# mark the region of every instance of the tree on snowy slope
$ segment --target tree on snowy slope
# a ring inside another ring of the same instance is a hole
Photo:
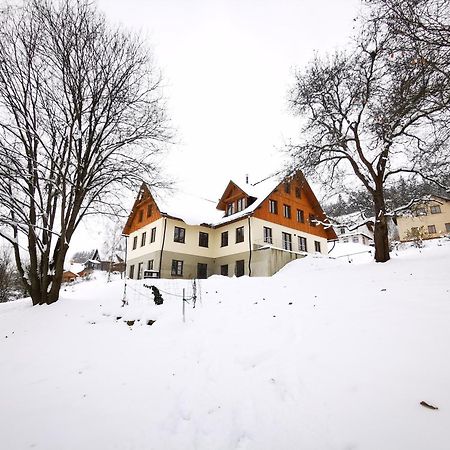
[[[383,20],[374,15],[365,19],[364,30],[356,37],[354,48],[347,52],[338,52],[328,58],[315,58],[305,70],[297,72],[294,86],[291,92],[290,103],[293,111],[305,119],[303,143],[289,147],[294,168],[301,168],[308,177],[321,176],[324,181],[333,186],[339,178],[349,185],[354,176],[370,194],[375,218],[375,260],[380,263],[389,260],[388,228],[385,189],[390,180],[402,173],[413,173],[427,180],[438,182],[442,173],[449,173],[450,159],[447,143],[449,138],[447,125],[450,100],[450,86],[446,74],[436,68],[423,53],[399,48],[399,40],[391,33]]]
[[[17,268],[25,288],[35,304],[50,304],[58,300],[65,257],[74,232],[82,219],[88,214],[113,212],[114,205],[119,205],[124,190],[144,181],[153,185],[161,183],[161,176],[155,161],[170,138],[168,124],[161,95],[160,76],[153,67],[151,57],[144,44],[138,37],[108,26],[104,18],[88,0],[62,0],[58,2],[47,0],[30,0],[21,7],[7,7],[0,12],[0,162],[0,235],[12,244]]]

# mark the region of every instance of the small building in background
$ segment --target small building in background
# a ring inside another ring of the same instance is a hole
[[[419,239],[430,239],[450,235],[450,198],[436,195],[430,195],[414,201],[409,204],[408,207],[400,208],[400,212],[397,212],[397,224],[401,242]]]
[[[340,243],[353,243],[365,245],[374,245],[374,225],[373,218],[367,218],[361,211],[352,213],[337,217],[329,218],[336,233]]]

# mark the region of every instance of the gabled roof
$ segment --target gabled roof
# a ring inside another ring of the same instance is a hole
[[[296,178],[301,180],[303,190],[308,197],[314,209],[318,214],[318,220],[323,223],[327,222],[326,216],[315,195],[300,170],[288,179],[280,177],[279,173],[271,175],[256,183],[240,185],[230,180],[219,201],[212,200],[184,192],[178,192],[174,195],[166,195],[162,198],[155,199],[146,183],[142,185],[124,229],[123,234],[127,235],[140,204],[147,199],[151,198],[156,205],[159,213],[163,216],[178,219],[190,225],[201,225],[214,227],[238,220],[251,214],[281,185]],[[223,213],[226,209],[226,201],[230,198],[230,194],[233,189],[239,191],[231,197],[236,198],[243,194],[251,199],[251,204],[241,211],[225,217]],[[326,229],[330,239],[338,238],[331,226]]]

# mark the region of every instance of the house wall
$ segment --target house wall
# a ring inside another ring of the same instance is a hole
[[[443,199],[438,201],[430,201],[416,207],[416,212],[418,208],[423,208],[426,215],[421,215],[401,216],[397,217],[397,221],[398,229],[401,241],[407,241],[408,239],[407,232],[413,228],[419,228],[423,226],[427,238],[433,238],[445,235],[450,233],[450,202]],[[441,212],[439,213],[431,214],[431,206],[440,206]],[[434,225],[436,229],[436,233],[430,233],[428,227]]]
[[[321,253],[326,255],[328,252],[328,245],[326,237],[316,236],[318,235],[312,235],[306,232],[275,223],[269,223],[264,220],[256,218],[251,218],[251,229],[252,241],[255,247],[267,245],[264,241],[264,227],[268,227],[272,229],[273,246],[279,249],[283,249],[282,234],[283,232],[291,234],[292,238],[292,252],[299,252],[298,241],[298,237],[304,237],[307,241],[307,249],[308,253],[315,253],[315,246],[314,242],[316,241],[320,242],[321,249]]]
[[[254,217],[288,228],[291,228],[299,231],[326,239],[329,237],[326,231],[322,225],[313,226],[309,220],[310,214],[315,215],[318,220],[325,220],[325,215],[313,205],[311,194],[308,194],[303,183],[298,180],[293,180],[290,184],[290,193],[286,193],[283,183],[265,200],[261,204],[255,211]],[[270,200],[277,200],[278,209],[277,214],[271,213],[269,207]],[[284,216],[283,206],[284,204],[291,206],[291,219]],[[297,222],[297,209],[304,211],[304,222]],[[300,199],[296,195],[296,188],[300,188]]]
[[[179,220],[167,218],[161,218],[135,231],[130,234],[127,248],[127,276],[130,276],[130,266],[134,265],[134,279],[143,274],[138,274],[139,263],[142,263],[142,271],[147,269],[149,260],[153,260],[153,270],[158,270],[162,278],[172,278],[171,270],[173,260],[183,261],[183,274],[181,278],[197,278],[197,263],[207,264],[207,272],[208,276],[221,273],[221,265],[228,265],[229,277],[236,273],[236,261],[244,259],[244,275],[250,275],[249,263],[251,259],[251,276],[271,276],[290,261],[301,257],[298,246],[298,235],[307,238],[307,248],[310,253],[315,252],[314,240],[321,243],[321,253],[327,254],[327,240],[322,237],[316,236],[284,226],[252,217],[250,221],[246,218],[215,228],[200,226],[190,226]],[[263,240],[263,226],[272,228],[273,243],[271,248],[266,251],[258,250],[263,246],[267,247]],[[282,232],[290,233],[292,237],[292,252],[282,250]],[[174,231],[177,226],[185,229],[185,243],[174,242]],[[209,233],[209,248],[199,247],[199,231]],[[244,228],[244,241],[236,244],[236,230],[239,226]],[[221,234],[228,230],[228,246],[221,247]],[[151,228],[156,227],[156,239],[154,243],[150,243]],[[164,228],[166,222],[163,257],[161,265],[161,249],[163,244]],[[143,232],[147,233],[144,246],[141,246]],[[133,238],[137,236],[137,248],[133,250]]]

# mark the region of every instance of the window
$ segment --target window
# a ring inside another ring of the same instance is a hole
[[[352,238],[352,242],[354,243],[358,243],[359,241],[359,240],[358,236],[353,236]]]
[[[154,266],[154,260],[152,259],[153,260],[148,260],[147,266],[147,270],[153,270]]]
[[[129,278],[132,279],[134,278],[134,270],[135,266],[133,265],[131,265],[129,269]]]
[[[447,223],[445,224],[446,232],[449,232],[450,234],[450,223]]]
[[[242,199],[237,200],[237,211],[239,212],[243,210],[244,208],[245,210],[245,198],[240,198]]]
[[[307,252],[307,242],[306,238],[299,236],[298,239],[298,247],[299,251]]]
[[[239,243],[244,241],[244,227],[240,227],[236,228],[236,243]]]
[[[198,263],[197,266],[197,278],[200,279],[206,279],[207,277],[207,264],[203,263]]]
[[[133,239],[133,245],[132,249],[135,250],[137,247],[137,239],[138,239],[136,235]]]
[[[202,247],[208,247],[209,243],[209,234],[204,232],[199,232],[199,246]]]
[[[179,260],[172,260],[171,275],[174,276],[182,276],[183,274],[183,261]]]
[[[340,227],[340,234],[344,234],[346,231],[345,227]]]
[[[283,249],[286,250],[292,251],[292,235],[288,233],[283,232],[282,235],[282,241]]]
[[[349,240],[346,236],[343,240],[344,243],[348,243],[349,241]]]
[[[289,182],[286,182],[284,185],[284,189],[286,194],[290,194],[291,190],[291,187]]]
[[[441,210],[440,205],[434,205],[430,207],[430,210],[431,214],[436,214],[441,213]]]
[[[143,232],[141,236],[141,247],[145,245],[146,239],[146,232]]]
[[[174,242],[183,243],[185,243],[185,229],[180,227],[176,227],[175,225],[174,232]]]
[[[138,221],[141,222],[143,221],[143,211],[142,209],[140,210],[139,211]]]
[[[226,231],[221,233],[221,247],[229,246],[228,245],[228,231]]]
[[[315,251],[320,253],[321,251],[321,243],[319,241],[315,241],[314,243],[315,247]]]
[[[150,242],[151,243],[155,242],[156,238],[156,227],[155,227],[151,229]]]
[[[315,227],[317,226],[316,220],[316,216],[312,214],[309,214],[309,218],[310,226]]]
[[[264,242],[267,243],[272,244],[272,229],[268,227],[263,227]]]
[[[221,265],[220,270],[220,274],[223,276],[228,276],[228,265]]]
[[[277,205],[277,201],[273,200],[269,200],[269,211],[270,213],[277,214],[278,212]]]
[[[427,215],[427,212],[425,208],[424,207],[420,207],[416,209],[416,215],[419,216],[423,216]]]
[[[295,194],[296,198],[301,198],[301,189],[300,187],[296,187],[295,190]]]
[[[143,266],[143,262],[141,262],[138,264],[138,268],[137,279],[142,279]]]
[[[302,223],[304,223],[304,211],[299,209],[297,209],[297,222]]]
[[[234,214],[235,210],[234,207],[234,203],[228,203],[227,206],[227,210],[226,215],[228,216]]]
[[[428,225],[428,233],[431,234],[435,234],[436,232],[436,226],[434,225]]]
[[[153,203],[152,205],[151,203],[147,205],[147,217],[148,217],[152,216],[153,208]]]
[[[235,273],[237,277],[239,277],[244,275],[245,274],[244,267],[245,261],[243,260],[238,260],[237,262],[236,260]]]
[[[291,206],[289,205],[284,204],[283,207],[283,211],[284,217],[290,219],[291,217]]]

